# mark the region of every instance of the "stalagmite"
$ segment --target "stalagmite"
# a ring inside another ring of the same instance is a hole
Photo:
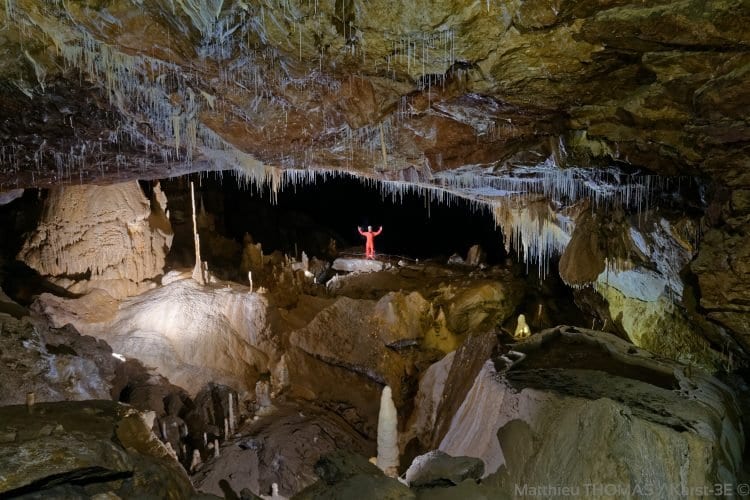
[[[256,384],[256,403],[259,409],[262,409],[271,406],[270,388],[270,384],[265,381],[258,381]]]
[[[176,452],[172,446],[170,442],[166,442],[165,445],[166,448],[168,452],[175,460],[179,460]]]
[[[289,386],[289,371],[287,363],[287,354],[283,354],[275,368],[275,373],[272,379],[273,390],[275,394],[278,394]]]
[[[192,276],[194,280],[203,285],[205,285],[206,281],[200,254],[200,240],[197,229],[195,200],[194,191],[194,184],[191,180],[191,190],[192,212],[193,232],[194,236],[195,254],[195,264]]]
[[[530,336],[531,332],[529,327],[526,322],[525,316],[524,314],[520,314],[517,321],[517,326],[514,333],[514,338],[519,339],[524,339]]]
[[[233,394],[230,392],[228,396],[228,403],[229,425],[229,430],[231,435],[234,435],[235,431],[235,421],[233,403]]]
[[[280,495],[279,491],[279,487],[277,483],[272,483],[272,488],[271,495],[260,495],[260,499],[261,498],[265,500],[287,500],[288,497],[287,497]]]
[[[197,470],[201,465],[202,464],[200,452],[197,448],[193,452],[192,459],[189,470],[191,474],[192,473],[196,472]]]
[[[377,465],[388,477],[398,477],[399,453],[398,445],[397,416],[395,405],[392,398],[391,389],[389,386],[385,386],[382,391],[379,415],[378,419],[377,440]]]
[[[230,431],[228,419],[226,418],[224,418],[224,439],[226,440],[228,439],[230,435]]]
[[[219,440],[215,438],[214,443],[214,457],[217,458],[220,456],[219,444]]]
[[[31,409],[35,404],[35,393],[33,392],[28,392],[26,395],[26,404],[27,408]]]

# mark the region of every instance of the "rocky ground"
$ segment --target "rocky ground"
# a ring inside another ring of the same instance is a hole
[[[10,381],[0,393],[10,415],[26,414],[25,394],[34,392],[38,402],[82,400],[79,406],[37,406],[32,410],[57,418],[28,430],[13,416],[3,430],[6,469],[26,455],[16,453],[43,437],[51,454],[73,429],[64,419],[88,412],[87,401],[109,399],[133,406],[111,404],[93,415],[143,410],[152,441],[165,450],[158,465],[136,466],[125,457],[123,464],[94,466],[83,463],[97,458],[68,457],[39,478],[17,474],[3,488],[9,494],[79,495],[82,499],[104,490],[126,497],[147,492],[155,476],[167,475],[176,485],[160,484],[181,499],[200,492],[222,496],[271,495],[275,484],[280,495],[304,498],[391,498],[489,496],[511,492],[516,484],[583,483],[679,485],[682,489],[740,480],[744,438],[739,402],[733,389],[697,368],[666,361],[607,333],[566,327],[546,330],[518,343],[511,336],[522,287],[508,269],[426,264],[401,266],[385,263],[383,271],[343,273],[328,285],[313,285],[303,273],[289,272],[297,294],[275,301],[282,289],[250,292],[249,287],[229,283],[198,286],[189,278],[176,280],[129,299],[115,300],[115,307],[103,307],[101,291],[71,299],[43,293],[29,311],[4,299],[4,307],[22,317],[1,314],[3,367]],[[402,483],[386,477],[366,459],[374,455],[380,390],[391,385],[398,412]],[[102,448],[104,437],[92,431],[76,449]],[[418,459],[408,472],[412,459],[431,450],[446,452]],[[230,378],[220,378],[213,367],[224,367]],[[106,339],[126,361],[117,358]],[[142,313],[154,321],[136,320]],[[136,480],[142,472],[153,479]]]
[[[344,498],[490,498],[517,494],[515,487],[607,485],[692,491],[718,483],[736,485],[745,479],[744,466],[747,390],[742,373],[731,370],[727,356],[681,335],[691,313],[659,305],[665,289],[685,293],[679,273],[691,255],[675,238],[680,229],[664,219],[649,219],[642,233],[624,222],[601,234],[579,228],[572,236],[571,251],[560,260],[560,277],[533,280],[513,258],[489,266],[475,247],[464,256],[419,261],[384,257],[369,262],[354,255],[311,258],[264,252],[249,234],[232,252],[207,252],[208,265],[198,271],[180,266],[184,248],[170,261],[178,267],[161,269],[172,239],[163,197],[127,185],[107,187],[110,196],[122,188],[124,204],[141,208],[117,216],[78,197],[51,196],[52,205],[68,202],[85,223],[45,218],[15,249],[45,276],[18,262],[4,264],[1,285],[9,284],[8,294],[0,294],[0,415],[0,495],[54,498],[173,496]],[[609,245],[634,256],[629,268],[600,270],[600,243],[605,237]],[[214,243],[225,237],[202,209],[199,234]],[[111,250],[123,237],[125,247],[159,255],[140,260]],[[369,462],[386,446],[386,434],[397,463]],[[520,313],[525,314],[531,335],[515,337]],[[58,259],[75,261],[76,269],[102,272],[72,272],[56,268]],[[393,396],[393,414],[380,416],[387,392]],[[663,255],[655,269],[641,256]],[[598,322],[618,334],[585,328]],[[657,330],[637,329],[638,322],[658,324]],[[62,225],[60,240],[48,229]],[[3,246],[7,261],[16,256]],[[583,281],[596,281],[584,292]]]

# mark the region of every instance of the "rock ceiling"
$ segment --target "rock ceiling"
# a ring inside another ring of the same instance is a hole
[[[499,1],[276,0],[255,2],[212,0],[81,0],[65,1],[5,0],[0,29],[0,186],[4,188],[168,175],[185,171],[233,168],[269,176],[268,168],[349,170],[375,178],[430,181],[436,173],[465,167],[493,169],[554,159],[557,165],[628,165],[662,174],[731,172],[728,183],[743,180],[748,142],[750,8],[746,1],[569,1],[561,0]]]

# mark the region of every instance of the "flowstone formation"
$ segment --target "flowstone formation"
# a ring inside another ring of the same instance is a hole
[[[150,280],[163,274],[165,259],[172,242],[172,230],[166,214],[166,198],[156,184],[151,202],[144,194],[136,181],[106,186],[68,186],[51,189],[45,201],[43,214],[36,230],[27,239],[17,258],[45,276],[51,277],[60,285],[74,293],[85,293],[93,289],[104,290],[115,299],[137,294],[155,286]]]

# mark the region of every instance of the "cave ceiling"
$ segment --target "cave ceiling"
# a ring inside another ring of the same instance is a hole
[[[559,167],[621,167],[663,175],[719,176],[726,186],[750,184],[747,164],[750,106],[750,4],[744,0],[626,1],[461,1],[315,0],[233,1],[211,0],[5,0],[0,8],[0,189],[164,177],[188,172],[233,169],[258,180],[274,180],[282,170],[329,170],[378,179],[434,184],[462,174],[477,186],[491,185],[500,172],[547,163]]]

